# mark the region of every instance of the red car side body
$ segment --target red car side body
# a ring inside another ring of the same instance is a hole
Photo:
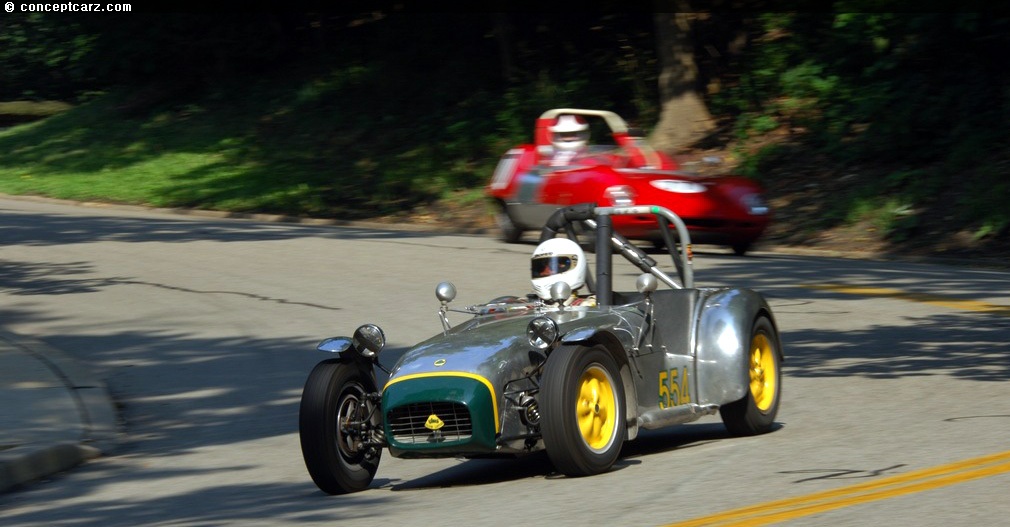
[[[499,205],[498,218],[504,241],[517,242],[526,230],[539,230],[551,213],[559,207],[591,201],[601,206],[622,206],[653,204],[669,208],[683,219],[695,243],[727,245],[737,254],[744,254],[762,234],[770,222],[771,214],[763,198],[761,185],[751,179],[729,175],[707,176],[683,171],[672,158],[651,148],[644,139],[635,135],[614,112],[565,108],[546,111],[537,121],[533,144],[525,144],[511,149],[503,155],[486,189],[487,194]],[[548,128],[563,114],[600,119],[609,127],[614,144],[591,146],[586,154],[562,166],[552,166],[553,149]],[[618,216],[614,218],[614,229],[630,239],[650,240],[661,244],[662,236],[653,217]]]

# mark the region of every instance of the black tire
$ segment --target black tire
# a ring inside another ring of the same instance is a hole
[[[569,477],[587,476],[607,472],[616,461],[626,437],[625,398],[618,367],[612,356],[601,345],[592,347],[563,346],[551,353],[545,365],[539,399],[542,414],[541,429],[548,456],[559,471]]]
[[[739,400],[721,407],[720,415],[725,425],[731,434],[739,436],[755,435],[770,431],[776,417],[781,396],[782,383],[781,368],[781,353],[778,336],[768,317],[760,316],[755,321],[751,333],[750,346],[745,358],[748,362],[749,382],[745,396]]]
[[[753,243],[747,242],[745,243],[739,243],[731,245],[731,248],[734,254],[738,256],[744,256],[750,249]]]
[[[500,230],[500,239],[507,243],[517,243],[521,240],[524,233],[524,229],[520,228],[512,219],[504,207],[496,214],[496,221]]]
[[[368,415],[365,394],[375,391],[373,381],[354,365],[341,363],[336,360],[329,360],[318,363],[308,377],[302,395],[299,418],[300,441],[304,460],[309,473],[316,485],[323,491],[330,494],[342,494],[360,491],[369,487],[375,475],[381,455],[381,449],[362,447],[360,443],[361,436],[343,430],[339,424],[342,420],[363,421]],[[379,419],[373,416],[373,425]]]

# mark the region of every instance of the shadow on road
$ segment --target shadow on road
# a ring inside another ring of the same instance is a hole
[[[38,337],[105,370],[111,391],[118,396],[127,433],[119,456],[170,459],[190,451],[215,446],[235,447],[257,439],[296,435],[299,398],[306,376],[320,357],[311,351],[320,335],[307,335],[303,342],[242,337],[205,338],[183,327],[144,333],[109,329],[100,335],[64,334]],[[158,523],[213,524],[245,519],[258,524],[275,517],[298,521],[375,520],[367,515],[389,495],[370,493],[330,498],[317,491],[307,475],[298,483],[258,481],[173,492],[140,500],[131,498],[98,501],[82,496],[104,485],[185,478],[218,472],[243,472],[259,461],[234,466],[144,470],[117,468],[115,457],[88,467],[83,479],[92,482],[77,489],[58,484],[49,510],[28,509],[4,516],[4,524],[57,523],[112,526]],[[783,332],[787,377],[823,377],[860,376],[872,379],[937,376],[998,382],[1010,380],[1010,318],[948,309],[935,315],[898,315],[899,323],[880,322],[858,330],[808,329]],[[844,260],[789,257],[711,257],[713,268],[698,274],[699,285],[738,285],[762,291],[770,298],[780,322],[797,313],[808,313],[822,308],[821,301],[832,299],[836,318],[860,311],[864,298],[802,287],[806,284],[828,282],[902,288],[916,293],[949,294],[968,300],[1005,290],[1006,273]],[[97,216],[84,221],[67,215],[0,214],[0,246],[76,244],[104,240],[177,243],[198,240],[229,241],[274,240],[305,236],[380,240],[425,238],[431,234],[349,228],[337,229],[295,225],[193,220],[150,220]],[[171,284],[139,282],[129,277],[95,278],[87,262],[43,264],[0,260],[0,287],[10,296],[87,294],[126,284],[172,288]],[[377,482],[394,491],[460,485],[483,485],[534,477],[552,477],[554,470],[546,456],[536,455],[514,460],[472,460],[415,480]],[[616,469],[630,466],[652,455],[729,439],[721,423],[688,425],[665,431],[646,432],[625,447]],[[6,324],[48,321],[46,312],[4,308],[0,315]],[[297,440],[285,443],[291,462],[300,463]],[[43,485],[31,490],[44,496],[55,491]],[[0,495],[0,508],[18,499]],[[314,505],[325,499],[325,512],[316,512]],[[195,294],[228,292],[188,291]]]
[[[134,218],[115,216],[88,216],[84,222],[80,217],[56,214],[28,213],[0,209],[0,246],[11,245],[41,246],[89,243],[104,241],[181,243],[195,241],[239,242],[280,240],[303,237],[324,237],[336,239],[371,239],[376,240],[429,238],[440,234],[429,232],[414,232],[355,227],[314,226],[292,223],[216,220],[193,218],[166,219]]]

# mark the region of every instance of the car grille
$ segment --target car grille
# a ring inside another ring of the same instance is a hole
[[[394,408],[388,413],[388,422],[394,440],[403,444],[436,443],[450,441],[458,441],[470,439],[472,435],[472,422],[468,408],[462,404],[450,402],[434,402],[430,403],[414,403]],[[434,431],[426,428],[425,424],[432,415],[436,416],[445,424],[439,429]]]

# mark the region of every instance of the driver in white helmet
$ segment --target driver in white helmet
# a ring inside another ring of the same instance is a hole
[[[551,141],[554,147],[554,153],[549,163],[552,166],[571,166],[578,157],[582,156],[587,152],[589,135],[589,127],[587,123],[577,116],[571,115],[561,115],[555,124],[549,127]]]
[[[563,302],[565,306],[581,305],[590,307],[596,305],[595,295],[583,297],[578,296],[578,289],[585,285],[588,266],[583,251],[575,241],[565,238],[553,238],[538,245],[531,258],[531,279],[534,291],[538,297],[544,300],[551,300],[550,287],[559,282],[566,282],[572,290],[572,295]]]

